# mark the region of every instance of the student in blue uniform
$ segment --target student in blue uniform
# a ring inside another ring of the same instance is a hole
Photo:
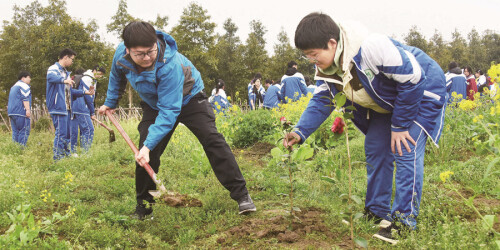
[[[279,82],[274,82],[270,81],[270,85],[266,91],[266,92],[263,105],[265,109],[269,109],[278,108],[278,105],[282,102],[280,90],[281,90],[281,86]]]
[[[8,115],[10,119],[12,130],[12,137],[13,141],[18,143],[22,145],[22,146],[26,146],[27,142],[30,132],[30,125],[31,109],[32,97],[30,88],[31,76],[28,71],[21,71],[18,76],[18,81],[11,87],[9,95],[8,106]]]
[[[466,90],[467,84],[465,75],[464,75],[456,62],[451,62],[448,66],[449,71],[445,74],[446,82],[446,86],[449,97],[448,101],[451,102],[458,102],[462,99],[465,99],[467,95]],[[457,96],[461,94],[462,98],[453,98],[453,93],[455,92]]]
[[[365,32],[363,28],[337,24],[327,15],[320,13],[311,13],[302,19],[295,32],[295,46],[301,50],[311,62],[316,64],[315,80],[319,80],[318,88],[296,126],[295,131],[285,135],[284,146],[289,147],[297,143],[302,143],[324,122],[334,109],[330,104],[335,94],[343,92],[349,101],[346,105],[355,105],[353,122],[365,135],[365,149],[368,179],[365,206],[365,218],[380,221],[384,219],[392,222],[389,227],[384,227],[374,236],[387,241],[394,241],[391,229],[412,230],[416,228],[423,185],[424,157],[427,138],[437,145],[442,130],[447,99],[444,73],[436,62],[418,48],[407,46],[386,36]],[[394,162],[396,162],[395,186],[396,190],[394,200],[391,207],[393,175],[395,169]]]
[[[210,104],[211,103],[212,107],[217,113],[221,112],[225,113],[226,109],[230,108],[231,106],[230,102],[228,101],[227,96],[224,89],[225,87],[224,81],[222,79],[218,79],[217,82],[216,86],[211,97],[209,99]]]
[[[155,184],[142,166],[148,162],[154,171],[158,172],[160,164],[160,158],[177,126],[180,122],[191,130],[201,143],[218,180],[230,193],[231,198],[238,202],[240,215],[257,210],[247,190],[245,180],[239,168],[234,156],[224,138],[217,130],[215,123],[215,115],[204,91],[204,86],[200,73],[190,61],[185,56],[178,52],[175,40],[168,34],[161,31],[156,31],[150,23],[137,21],[129,23],[124,29],[122,34],[123,42],[118,45],[113,60],[105,103],[99,109],[99,113],[104,114],[106,110],[116,108],[120,97],[123,93],[128,81],[138,93],[142,99],[143,116],[138,128],[140,136],[139,147],[140,151],[136,156],[136,196],[137,204],[135,212],[136,217],[142,220],[153,211],[151,206],[146,206],[145,201],[150,204],[155,202],[148,191],[156,189]]]
[[[71,105],[71,101],[73,97],[79,97],[85,94],[90,95],[94,94],[93,88],[87,91],[72,89],[74,82],[70,77],[70,73],[66,68],[71,66],[77,53],[70,49],[65,49],[60,52],[58,61],[54,65],[50,66],[47,72],[46,105],[53,122],[55,130],[55,134],[53,151],[54,155],[54,160],[59,160],[70,155],[70,120],[72,116]]]
[[[297,63],[294,61],[290,61],[287,66],[288,66],[287,70],[281,79],[281,94],[283,102],[286,103],[295,101],[299,100],[303,96],[307,96],[307,88],[304,77],[301,73],[297,71]]]
[[[92,118],[95,118],[95,110],[94,105],[95,95],[83,95],[85,96],[73,98],[72,103],[73,119],[71,119],[71,151],[75,153],[79,135],[80,135],[80,144],[84,151],[88,151],[92,143],[94,135],[94,126],[93,128]],[[75,84],[75,88],[79,90],[88,91],[92,86],[94,90],[96,89],[97,79],[101,78],[106,71],[103,67],[96,65],[92,70],[88,70],[74,78]],[[79,129],[81,133],[78,133]]]

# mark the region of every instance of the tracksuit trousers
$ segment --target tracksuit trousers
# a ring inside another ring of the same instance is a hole
[[[183,106],[175,124],[173,128],[150,153],[150,165],[155,172],[158,173],[160,162],[160,158],[166,147],[179,122],[183,123],[197,138],[202,145],[214,172],[220,183],[229,191],[232,199],[237,200],[248,194],[245,180],[240,170],[233,154],[230,148],[223,137],[217,130],[215,123],[215,115],[204,91],[194,95],[187,105]],[[156,186],[143,167],[136,163],[136,185],[137,203],[142,205],[144,200],[149,202],[153,202],[153,197],[147,192],[150,190],[155,190]],[[154,123],[159,113],[144,102],[140,102],[143,112],[143,116],[138,128],[140,135],[139,150],[142,148],[148,134],[149,127]]]
[[[90,115],[74,114],[73,113],[74,117],[71,121],[71,152],[75,152],[77,147],[78,141],[78,137],[80,134],[80,146],[85,150],[83,151],[88,151],[93,141],[94,133],[94,129],[92,121]],[[80,128],[80,133],[77,132]]]
[[[70,138],[70,123],[71,111],[69,110],[67,115],[51,114],[51,116],[55,130],[55,135],[53,149],[54,156],[53,157],[54,160],[59,160],[70,155],[70,150],[69,146]]]
[[[22,146],[26,146],[27,142],[30,132],[30,118],[22,116],[15,115],[11,115],[10,118],[11,125],[12,131],[12,137],[13,141],[18,143],[22,145]]]
[[[418,125],[413,122],[408,131],[416,143],[415,147],[409,140],[408,143],[412,152],[408,152],[402,143],[403,156],[399,156],[396,148],[396,154],[391,153],[391,114],[382,114],[371,111],[368,131],[365,138],[365,150],[367,166],[367,190],[365,203],[365,207],[378,216],[390,221],[397,220],[407,225],[414,230],[416,226],[416,219],[418,215],[422,192],[424,167],[424,157],[427,134]],[[394,161],[396,166],[395,181],[396,186],[394,199],[391,206],[391,200],[393,189]]]

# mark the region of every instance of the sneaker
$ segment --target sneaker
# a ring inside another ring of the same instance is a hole
[[[147,208],[145,204],[137,204],[136,209],[133,215],[133,217],[134,217],[139,220],[144,220],[146,216],[152,214],[153,210],[150,204]]]
[[[365,210],[364,215],[360,218],[363,220],[368,221],[372,221],[374,225],[375,224],[381,223],[384,219],[378,216],[372,212],[367,208],[365,206]]]
[[[246,195],[238,200],[239,212],[239,214],[247,214],[251,212],[255,212],[257,210],[249,194]]]
[[[397,241],[394,236],[398,231],[391,222],[391,225],[387,227],[383,228],[380,229],[377,233],[373,235],[373,237],[391,243],[392,245],[396,245],[398,243],[398,239]]]

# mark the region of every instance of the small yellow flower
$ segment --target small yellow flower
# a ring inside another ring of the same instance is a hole
[[[227,98],[228,101],[231,101],[231,97],[229,95]]]
[[[455,174],[451,171],[447,171],[440,173],[440,178],[443,182],[444,184],[448,178],[452,175]]]

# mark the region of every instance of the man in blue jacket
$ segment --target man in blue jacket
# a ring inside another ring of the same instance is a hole
[[[156,31],[151,24],[144,22],[131,22],[124,29],[122,33],[123,42],[116,48],[109,79],[106,101],[99,109],[99,113],[104,114],[106,110],[116,108],[118,101],[124,90],[128,81],[142,99],[143,116],[138,128],[140,135],[139,146],[140,150],[136,157],[136,195],[137,203],[135,214],[139,220],[152,213],[152,206],[146,206],[145,201],[150,204],[154,203],[153,197],[147,191],[156,189],[156,186],[142,166],[148,162],[156,173],[159,169],[161,155],[164,151],[177,125],[181,122],[191,130],[199,140],[203,147],[217,178],[225,188],[229,190],[231,198],[238,202],[240,215],[257,210],[248,193],[245,180],[230,149],[222,135],[218,133],[215,124],[215,116],[204,91],[204,86],[200,73],[186,57],[178,52],[176,42],[170,35],[160,31]]]
[[[285,74],[281,79],[281,98],[285,104],[286,103],[296,101],[302,97],[307,95],[307,88],[304,77],[302,74],[297,71],[297,63],[294,61],[290,61],[287,66],[288,66],[287,70]]]
[[[77,53],[70,49],[63,49],[59,55],[59,60],[54,65],[50,66],[47,72],[46,104],[52,119],[54,125],[55,131],[54,145],[53,149],[54,155],[54,160],[59,160],[70,155],[70,150],[69,146],[70,138],[70,121],[72,116],[71,107],[71,101],[73,97],[79,97],[85,94],[90,95],[94,94],[93,88],[87,91],[72,89],[74,82],[70,77],[70,72],[65,68],[71,66]]]
[[[280,94],[281,87],[279,82],[272,82],[272,86],[271,84],[266,91],[266,95],[265,95],[263,104],[264,108],[269,109],[278,108],[279,102],[280,104],[282,100],[281,97],[281,92]]]
[[[9,95],[8,106],[8,115],[10,119],[12,130],[12,137],[13,141],[18,143],[25,147],[30,133],[30,125],[31,109],[32,97],[30,89],[31,76],[29,72],[25,71],[21,71],[18,76],[18,81],[11,87]]]
[[[92,118],[95,118],[95,110],[94,105],[95,95],[83,95],[85,96],[73,98],[72,103],[73,118],[71,121],[71,151],[75,153],[78,140],[78,136],[80,135],[80,145],[85,151],[89,150],[93,140],[94,133],[94,129],[92,121]],[[97,79],[101,78],[106,71],[104,67],[96,65],[92,70],[88,70],[78,77],[76,75],[74,79],[76,87],[76,89],[86,91],[90,90],[92,86],[95,92],[97,81]],[[80,133],[77,132],[80,128]]]
[[[365,135],[365,149],[368,179],[365,206],[365,218],[378,222],[385,220],[390,221],[374,237],[393,243],[392,229],[398,230],[415,230],[422,192],[425,146],[428,137],[437,145],[442,130],[446,103],[446,90],[444,73],[436,62],[418,48],[407,46],[386,36],[365,32],[362,27],[354,27],[347,25],[338,25],[327,15],[320,13],[312,13],[302,19],[296,30],[295,44],[317,67],[315,79],[320,81],[316,91],[296,126],[295,131],[285,136],[284,145],[290,147],[297,143],[303,143],[325,120],[333,110],[330,100],[339,92],[345,94],[348,100],[347,106],[353,104],[356,109],[353,113],[353,122]],[[395,180],[396,188],[395,198],[391,206],[394,161],[397,167]]]

